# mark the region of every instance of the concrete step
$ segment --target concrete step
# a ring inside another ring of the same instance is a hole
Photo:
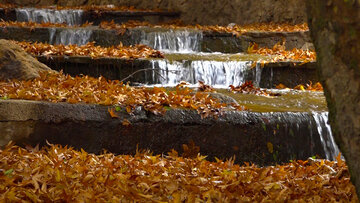
[[[89,22],[93,23],[95,25],[99,25],[103,21],[112,21],[112,20],[116,23],[122,23],[131,20],[141,21],[145,21],[156,24],[159,23],[166,22],[178,19],[180,16],[180,12],[170,11],[141,11],[137,10],[133,11],[110,11],[88,10],[73,10],[79,14],[75,23],[79,25]],[[40,23],[44,20],[43,16],[47,16],[48,13],[54,15],[54,11],[57,9],[42,9],[30,8],[6,9],[0,8],[0,18],[6,21],[18,21],[22,22],[25,21],[24,15],[28,15],[24,12],[36,12],[35,16],[36,22]],[[72,10],[71,10],[68,10],[70,15]],[[65,18],[67,16],[59,16]]]
[[[211,52],[234,53],[245,52],[249,46],[250,42],[254,42],[258,44],[262,47],[271,47],[282,40],[286,40],[286,49],[301,48],[305,45],[312,42],[308,31],[294,32],[251,32],[245,33],[239,37],[235,36],[230,33],[221,33],[188,29],[179,29],[175,30],[160,28],[130,28],[121,33],[117,30],[112,30],[100,29],[96,26],[90,26],[85,28],[37,28],[15,27],[4,27],[0,28],[0,38],[21,41],[41,42],[52,43],[60,43],[67,44],[71,42],[78,44],[84,44],[90,41],[95,41],[97,45],[104,46],[108,46],[117,45],[122,42],[124,45],[145,44],[153,48],[160,50],[169,48],[173,48],[175,52],[189,51],[204,52]]]
[[[133,84],[159,84],[159,78],[168,76],[169,72],[164,68],[170,64],[174,67],[176,62],[165,59],[143,59],[127,60],[119,58],[95,58],[80,56],[37,56],[37,59],[51,68],[55,70],[63,70],[64,72],[73,76],[82,74],[96,77],[103,76],[106,78],[114,80],[121,80],[138,70],[144,69],[148,69],[135,74],[128,80]],[[281,83],[289,87],[293,87],[299,84],[307,84],[310,80],[314,83],[319,81],[316,71],[316,62],[312,62],[303,64],[302,62],[272,62],[264,64],[263,68],[259,63],[258,67],[250,68],[251,62],[248,63],[248,68],[242,69],[236,63],[234,68],[238,68],[237,74],[242,71],[243,78],[238,80],[252,80],[263,88],[272,88]],[[187,65],[183,67],[181,64],[191,64],[193,60],[179,60],[179,70],[185,72],[189,69]],[[154,69],[162,74],[162,76],[157,76],[153,70]],[[209,65],[216,63],[216,61],[208,61]],[[178,75],[183,73],[173,73]],[[187,77],[186,72],[183,77]]]
[[[266,165],[285,162],[295,159],[306,159],[311,156],[317,155],[321,158],[326,158],[326,150],[321,141],[325,137],[318,132],[326,132],[326,118],[318,120],[319,114],[321,118],[327,115],[323,113],[293,112],[267,112],[227,111],[217,119],[209,118],[201,119],[197,111],[176,109],[168,110],[165,115],[157,116],[147,112],[139,107],[131,117],[124,109],[116,113],[120,118],[111,118],[108,112],[109,106],[103,106],[88,104],[75,104],[17,100],[0,100],[0,127],[3,133],[0,139],[0,145],[3,146],[12,140],[18,144],[45,145],[47,141],[51,143],[71,146],[77,149],[82,148],[88,152],[99,153],[104,149],[117,154],[134,154],[137,148],[150,150],[157,154],[165,153],[173,149],[182,152],[182,144],[187,144],[191,140],[200,147],[200,154],[207,155],[209,159],[214,161],[214,157],[225,158],[236,156],[236,163],[251,162],[261,165]],[[131,125],[125,127],[122,123],[123,119],[128,119]]]

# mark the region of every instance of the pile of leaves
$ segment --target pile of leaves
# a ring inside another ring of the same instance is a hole
[[[292,89],[300,90],[305,91],[305,90],[312,91],[323,91],[323,87],[322,87],[321,83],[318,82],[314,84],[313,85],[311,81],[310,82],[310,83],[305,85],[301,84],[296,86],[293,88]],[[278,89],[290,89],[284,85],[280,83],[280,84],[275,87]]]
[[[121,44],[117,46],[107,47],[95,46],[95,42],[90,42],[85,45],[80,46],[76,45],[65,45],[61,44],[57,45],[52,45],[44,43],[37,43],[23,42],[11,41],[21,46],[25,51],[33,55],[40,56],[89,56],[93,58],[106,57],[114,57],[127,59],[146,58],[164,58],[164,55],[159,51],[153,49],[145,45],[138,45],[126,47]]]
[[[138,152],[135,156],[125,155],[114,156],[116,155],[108,153],[100,155],[89,154],[83,150],[77,151],[71,148],[52,145],[45,149],[29,148],[25,149],[9,144],[0,153],[0,202],[21,202],[22,200],[36,202],[135,202],[200,202],[204,201],[215,202],[287,202],[291,201],[308,202],[358,202],[355,188],[351,183],[347,166],[339,157],[336,163],[325,160],[308,161],[294,161],[288,164],[265,167],[259,167],[247,164],[243,166],[237,165],[232,161],[222,161],[212,162],[206,161],[204,156],[199,155],[192,159],[180,157],[176,151],[169,152],[167,156],[154,155],[150,153]]]
[[[291,50],[286,50],[285,46],[285,42],[279,42],[276,44],[271,48],[260,48],[257,43],[253,43],[248,47],[247,52],[250,54],[258,54],[268,56],[272,57],[271,58],[271,59],[266,62],[290,61],[300,61],[304,63],[316,61],[316,52],[314,51],[308,50],[304,50],[295,48]]]
[[[196,110],[203,118],[210,116],[217,117],[227,105],[219,102],[217,98],[212,98],[209,94],[201,92],[194,93],[192,89],[186,87],[184,88],[178,87],[173,91],[167,91],[166,89],[157,87],[151,88],[139,87],[137,88],[126,85],[116,80],[110,81],[102,77],[96,78],[85,76],[79,76],[73,77],[61,73],[41,72],[40,77],[33,80],[25,81],[12,80],[0,82],[0,97],[12,99],[20,99],[55,102],[82,103],[88,103],[104,105],[110,105],[123,106],[130,113],[138,106],[142,106],[146,110],[156,114],[160,114],[165,113],[168,108],[184,108]],[[244,110],[244,107],[232,106],[236,109]]]
[[[236,87],[232,85],[229,86],[231,91],[235,93],[250,94],[252,94],[264,96],[280,96],[280,94],[271,92],[264,90],[261,89],[257,87],[255,87],[252,81],[246,81],[246,82],[241,85],[240,85]]]
[[[121,24],[114,23],[114,21],[108,22],[104,21],[98,26],[103,29],[114,29],[118,30],[118,33],[124,33],[124,29],[125,30],[129,28],[142,27],[152,27],[156,28],[157,27],[173,29],[193,29],[198,30],[215,32],[222,33],[230,33],[234,35],[239,36],[245,33],[250,32],[291,32],[308,31],[309,29],[306,23],[295,25],[284,23],[280,24],[276,23],[259,23],[244,25],[235,25],[237,24],[227,26],[211,25],[185,25],[180,21],[174,21],[165,23],[157,24],[152,24],[148,22],[140,21],[135,21],[131,20]]]

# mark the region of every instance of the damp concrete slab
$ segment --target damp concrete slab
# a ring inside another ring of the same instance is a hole
[[[13,100],[0,100],[0,127],[2,133],[0,137],[0,145],[3,146],[11,140],[20,145],[46,145],[46,141],[55,144],[66,145],[98,154],[104,149],[117,154],[135,154],[136,148],[152,150],[155,154],[165,153],[173,149],[182,152],[182,144],[187,144],[192,140],[200,149],[201,154],[208,155],[208,159],[213,161],[214,157],[223,158],[229,158],[236,155],[236,163],[251,162],[261,165],[266,165],[285,162],[295,159],[306,159],[311,156],[325,157],[325,152],[322,146],[316,123],[311,113],[303,112],[269,112],[265,113],[241,111],[226,111],[217,119],[211,118],[201,119],[196,111],[176,109],[169,110],[163,115],[154,115],[138,107],[132,115],[127,114],[125,110],[115,112],[119,118],[111,118],[108,112],[109,106],[103,106],[88,104],[53,103],[37,101]],[[131,125],[125,127],[122,123],[124,119],[130,120]]]

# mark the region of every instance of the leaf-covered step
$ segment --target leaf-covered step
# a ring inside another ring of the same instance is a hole
[[[106,46],[117,46],[120,42],[126,45],[144,44],[161,51],[174,52],[216,52],[231,53],[246,52],[250,43],[254,42],[258,44],[262,47],[272,47],[277,43],[286,40],[285,49],[302,48],[311,42],[308,31],[280,31],[272,30],[268,31],[267,29],[258,31],[250,29],[238,36],[230,31],[219,29],[211,29],[207,27],[180,27],[170,28],[159,26],[149,27],[130,26],[125,24],[123,28],[122,24],[120,27],[104,26],[99,27],[86,24],[82,26],[67,27],[62,24],[49,24],[0,22],[0,37],[6,39],[11,39],[19,41],[24,41],[70,44],[78,44],[82,45],[94,41],[97,45]]]

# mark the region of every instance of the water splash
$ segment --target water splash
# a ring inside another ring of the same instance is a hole
[[[334,140],[332,133],[331,128],[328,122],[328,112],[313,112],[313,117],[316,123],[317,130],[319,134],[321,142],[323,146],[326,155],[326,159],[332,160],[336,160],[336,155],[337,157],[340,152],[340,151]]]
[[[207,84],[211,85],[218,88],[228,88],[229,85],[237,86],[245,82],[246,74],[250,68],[251,62],[247,61],[187,61],[177,62],[179,61],[170,62],[166,60],[152,60],[152,66],[154,70],[158,71],[158,74],[154,71],[152,75],[152,79],[153,83],[162,85],[167,86],[173,86],[177,85],[181,81],[185,81],[191,84],[197,84],[199,80],[203,81]]]
[[[16,12],[17,21],[26,22],[30,21],[39,23],[43,22],[58,23],[64,23],[71,26],[76,25],[81,25],[82,23],[83,10],[64,10],[48,9],[26,8],[18,8],[17,7]]]
[[[50,36],[49,43],[54,44],[65,44],[63,45],[75,44],[79,45],[79,46],[87,44],[89,42],[92,35],[92,30],[88,29],[64,29],[58,30],[54,28],[50,28],[52,29],[49,29],[49,34]]]
[[[155,49],[165,52],[189,53],[196,52],[200,51],[201,47],[201,42],[203,37],[202,32],[197,31],[185,30],[171,30],[164,32],[148,32],[142,31],[141,37],[140,44],[144,44],[149,46]]]

